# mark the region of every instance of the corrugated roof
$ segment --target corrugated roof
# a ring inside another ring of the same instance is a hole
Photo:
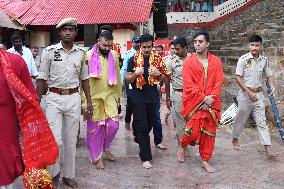
[[[7,15],[5,11],[0,9],[0,27],[10,28],[14,29],[23,30],[23,27],[15,21],[13,21],[11,17],[8,15]]]
[[[72,17],[77,18],[79,24],[91,24],[114,23],[138,23],[145,22],[148,20],[153,2],[153,0],[4,0],[0,1],[0,6],[8,12],[12,16],[19,19],[23,24],[38,25],[55,25],[64,18],[68,17]]]

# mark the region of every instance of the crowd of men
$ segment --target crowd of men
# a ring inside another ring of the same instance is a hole
[[[85,139],[91,162],[98,169],[104,169],[103,153],[109,161],[114,161],[115,157],[110,150],[111,144],[119,128],[119,115],[121,111],[120,101],[124,89],[127,95],[127,102],[125,120],[125,129],[133,132],[134,140],[139,146],[139,156],[145,169],[153,168],[150,139],[150,133],[153,128],[155,146],[162,150],[168,149],[162,142],[163,138],[160,114],[160,105],[159,86],[165,82],[166,104],[171,113],[173,124],[176,130],[178,143],[177,158],[179,162],[185,162],[185,155],[188,145],[199,145],[199,149],[202,167],[209,173],[215,172],[213,166],[209,164],[214,148],[217,127],[221,112],[221,95],[223,76],[223,72],[221,59],[209,52],[210,38],[208,32],[197,32],[193,37],[194,52],[188,52],[188,41],[183,37],[178,37],[170,43],[170,54],[162,58],[164,46],[157,46],[153,52],[154,39],[152,35],[146,34],[132,37],[132,48],[121,56],[123,63],[120,70],[119,57],[113,49],[113,36],[111,27],[103,27],[99,32],[98,43],[89,48],[88,52],[73,43],[77,33],[77,20],[73,18],[66,18],[57,25],[61,41],[44,49],[40,59],[37,47],[25,48],[22,39],[19,35],[12,35],[13,48],[6,50],[0,50],[0,122],[5,124],[0,127],[0,189],[12,189],[16,178],[24,173],[24,182],[27,189],[32,183],[40,188],[47,188],[52,185],[57,186],[60,178],[68,187],[77,188],[78,184],[75,178],[75,165],[76,145],[80,119],[82,113],[87,123],[87,133]],[[250,52],[239,58],[236,70],[236,80],[241,89],[238,95],[239,105],[234,125],[232,143],[235,150],[241,150],[239,140],[243,126],[251,112],[255,118],[261,143],[264,147],[269,158],[277,158],[279,154],[272,151],[269,133],[265,117],[264,96],[261,90],[263,75],[267,77],[272,91],[269,95],[273,95],[274,89],[273,75],[266,57],[260,55],[262,39],[259,35],[252,35],[248,41]],[[50,139],[41,143],[45,148],[37,145],[33,151],[30,146],[38,143],[37,139],[44,140],[46,136]],[[24,155],[36,151],[39,158],[29,158],[22,156],[21,147]],[[43,183],[37,180],[49,174],[52,178]],[[19,144],[19,124],[21,129],[24,144]],[[43,153],[46,161],[41,161]],[[35,115],[29,113],[31,109]],[[30,121],[35,119],[37,114],[37,121]]]

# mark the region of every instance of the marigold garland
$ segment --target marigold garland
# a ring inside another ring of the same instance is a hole
[[[34,189],[52,189],[54,188],[52,184],[52,179],[47,170],[45,169],[41,169],[29,168],[31,169],[26,169],[24,173],[23,180],[25,188]]]
[[[170,74],[167,69],[165,64],[161,56],[156,54],[152,51],[151,51],[149,59],[149,64],[150,68],[151,66],[155,67],[164,75],[169,76]],[[137,51],[134,55],[134,68],[144,67],[144,57],[141,51]],[[147,84],[143,76],[144,75],[139,75],[136,80],[136,87],[140,89],[142,89],[143,85]],[[158,76],[153,76],[149,75],[148,78],[148,84],[152,86],[159,83],[159,81],[160,81]]]

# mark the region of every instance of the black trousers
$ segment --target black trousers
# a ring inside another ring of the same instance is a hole
[[[132,124],[135,143],[136,142],[139,144],[140,152],[139,154],[141,161],[145,162],[146,161],[152,160],[151,148],[150,143],[150,138],[149,134],[154,124],[155,118],[155,112],[156,108],[154,103],[136,103],[132,105],[133,117],[133,124]]]
[[[126,107],[125,122],[126,123],[130,123],[131,121],[131,117],[133,113],[132,111],[131,104],[132,104],[131,101],[131,96],[130,98],[132,90],[133,89],[129,89],[129,85],[126,85],[127,102]]]
[[[125,117],[125,123],[130,123],[131,121],[131,117],[133,113],[132,110],[131,104],[131,100],[128,96],[127,98],[126,110]]]

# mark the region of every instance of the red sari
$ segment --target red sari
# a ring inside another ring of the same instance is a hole
[[[17,177],[23,173],[23,179],[25,188],[49,189],[52,188],[51,179],[48,173],[45,169],[48,165],[53,164],[56,160],[58,156],[58,148],[47,121],[37,101],[38,98],[34,89],[25,61],[19,56],[0,50],[0,135],[0,186],[11,184]],[[23,153],[21,153],[19,142],[19,130],[18,125],[20,125],[21,133],[23,141]]]
[[[24,169],[20,147],[19,142],[19,127],[17,122],[16,105],[8,86],[3,72],[2,66],[0,66],[0,125],[1,123],[0,132],[0,180],[0,186],[11,184],[16,178],[22,174]],[[26,64],[23,59],[18,56],[14,54],[8,54],[10,61],[15,72],[23,83],[31,92],[37,98],[36,92],[31,80]]]
[[[193,115],[187,121],[186,128],[184,133],[180,142],[182,146],[199,144],[199,149],[201,156],[203,160],[208,160],[211,158],[214,147],[216,131],[217,127],[216,121],[220,120],[221,103],[221,99],[220,95],[221,91],[223,76],[222,61],[217,57],[208,52],[208,69],[207,80],[205,77],[205,73],[202,65],[197,58],[195,52],[185,59],[182,73],[183,79],[182,113],[186,120],[188,116]],[[210,112],[199,109],[198,106],[203,103],[205,96],[209,95],[215,95],[214,100],[215,100],[210,109]]]

